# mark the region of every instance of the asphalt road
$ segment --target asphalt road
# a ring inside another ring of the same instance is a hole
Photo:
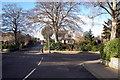
[[[28,79],[48,78],[84,78],[91,79],[89,78],[93,79],[91,80],[96,79],[92,74],[85,69],[83,64],[81,64],[85,61],[94,60],[99,59],[99,55],[97,54],[84,53],[74,54],[62,54],[58,53],[42,54],[34,54],[39,52],[42,47],[41,45],[36,45],[35,47],[27,48],[23,49],[23,50],[11,53],[6,53],[2,54],[2,78],[4,79],[8,79],[13,78],[25,80]]]

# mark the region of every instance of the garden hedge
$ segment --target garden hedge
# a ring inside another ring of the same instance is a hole
[[[120,57],[120,38],[115,38],[117,39],[114,39],[105,44],[104,51],[103,53],[105,57],[104,59],[106,60],[110,60],[111,57]]]

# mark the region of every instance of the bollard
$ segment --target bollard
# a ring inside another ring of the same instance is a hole
[[[42,49],[42,53],[45,53],[43,51],[43,47]]]

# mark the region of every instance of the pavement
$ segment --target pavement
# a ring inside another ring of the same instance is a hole
[[[90,72],[97,78],[102,80],[105,79],[111,79],[116,80],[114,79],[120,80],[120,77],[118,73],[120,72],[116,69],[111,68],[100,63],[100,60],[92,60],[94,61],[90,61],[84,62],[84,67]]]

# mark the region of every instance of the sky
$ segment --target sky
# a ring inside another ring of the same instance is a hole
[[[84,7],[83,6],[80,12],[80,14],[78,14],[78,18],[79,17],[87,24],[84,25],[80,23],[80,21],[77,22],[82,29],[84,31],[82,32],[89,31],[89,29],[91,29],[94,36],[98,36],[101,35],[102,29],[103,29],[103,25],[101,25],[105,22],[103,21],[107,21],[108,17],[110,20],[110,16],[108,15],[103,15],[99,16],[94,19],[94,25],[92,25],[92,21],[93,23],[92,19],[88,18],[86,15],[86,14],[91,14],[91,13],[89,13],[89,9],[88,9]],[[34,8],[35,4],[35,2],[2,2],[2,6],[6,4],[10,4],[14,3],[18,5],[24,9],[25,10],[29,10],[33,8]],[[42,40],[43,40],[43,36],[39,33],[42,33],[40,31],[38,32],[33,33],[34,36],[40,38]],[[95,13],[92,13],[92,15],[93,14]]]

